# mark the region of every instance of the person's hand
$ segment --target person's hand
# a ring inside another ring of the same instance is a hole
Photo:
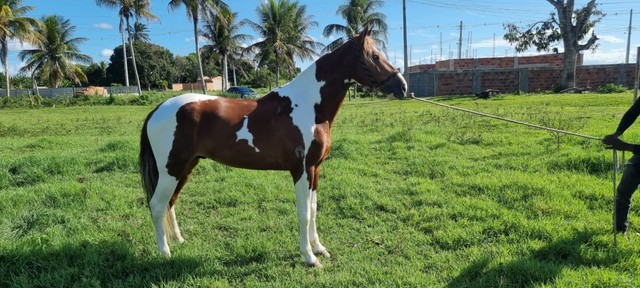
[[[621,140],[617,134],[606,135],[602,140],[602,143],[605,144],[605,148],[608,149],[613,149],[621,151],[633,151],[633,145],[632,145]]]

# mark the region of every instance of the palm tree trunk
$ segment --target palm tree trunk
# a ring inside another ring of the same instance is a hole
[[[228,58],[226,54],[224,55],[223,56],[223,77],[222,90],[225,91],[229,88],[228,85],[229,81],[228,80]]]
[[[201,82],[203,94],[207,94],[207,89],[205,81],[204,76],[201,58],[200,54],[199,47],[197,28],[198,21],[197,17],[194,16],[193,22],[194,24],[194,29],[195,43],[196,53],[198,64]]]
[[[141,95],[141,87],[140,80],[137,67],[135,56],[133,41],[130,29],[129,28],[129,20],[130,19],[126,18],[127,27],[127,31],[129,39],[129,43],[132,60],[134,71],[135,76],[138,90],[138,95]]]
[[[35,75],[35,73],[32,73],[32,77],[33,89],[34,91],[37,96],[40,96],[37,82]]]
[[[124,31],[121,31],[122,40],[123,46],[122,44],[123,50],[123,58],[124,66],[125,82],[125,86],[129,86],[128,63],[127,65],[126,43],[125,38]]]
[[[279,87],[280,71],[280,67],[279,56],[277,52],[275,53],[276,57],[276,83],[275,87]]]
[[[7,97],[10,97],[10,79],[9,74],[8,65],[6,57],[5,56],[4,63],[4,69],[6,81],[6,91]]]
[[[236,79],[236,71],[235,64],[232,64],[233,76],[233,86],[237,86]]]

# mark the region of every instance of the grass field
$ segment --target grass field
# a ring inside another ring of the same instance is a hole
[[[308,269],[300,257],[292,180],[287,172],[237,170],[209,161],[201,161],[175,208],[186,243],[171,243],[173,257],[168,259],[158,255],[150,214],[144,200],[137,169],[139,132],[143,119],[153,106],[84,106],[29,109],[0,109],[0,287],[225,287],[229,286],[320,287],[420,286],[427,287],[640,287],[640,207],[632,207],[630,232],[613,247],[611,231],[612,200],[611,153],[597,141],[561,135],[453,111],[419,102],[361,99],[345,102],[333,129],[333,151],[323,166],[319,192],[318,233],[334,257],[321,259],[324,269]],[[504,96],[482,101],[471,98],[435,98],[444,103],[598,137],[613,132],[620,118],[632,101],[631,93],[618,94],[542,95]],[[623,138],[640,143],[640,129],[632,127]]]

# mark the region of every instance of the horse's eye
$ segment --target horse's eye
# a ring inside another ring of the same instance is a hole
[[[372,57],[373,60],[377,61],[381,58],[376,54],[374,54]]]

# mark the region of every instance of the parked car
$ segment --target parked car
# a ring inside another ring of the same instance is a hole
[[[249,87],[239,86],[231,86],[226,92],[231,93],[238,94],[241,99],[257,99],[259,96],[259,94],[250,88]]]

